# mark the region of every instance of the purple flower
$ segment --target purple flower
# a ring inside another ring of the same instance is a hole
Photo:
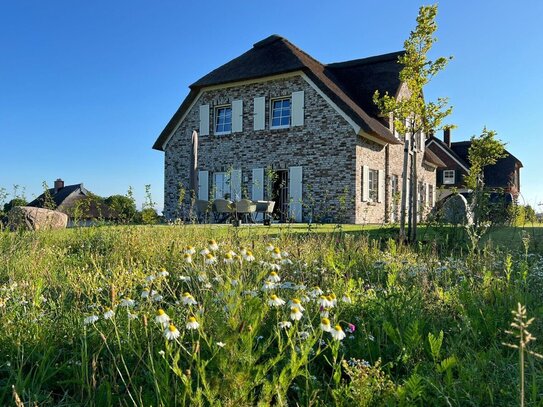
[[[350,333],[354,333],[356,329],[356,327],[354,324],[350,323],[347,323],[348,327],[346,328],[346,332]]]

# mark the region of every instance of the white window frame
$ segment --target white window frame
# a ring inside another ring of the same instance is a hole
[[[454,185],[456,181],[455,176],[455,170],[443,170],[443,184],[446,185]]]
[[[269,117],[270,123],[270,129],[281,129],[290,128],[292,123],[292,98],[293,97],[290,96],[286,97],[279,97],[270,99],[270,113]],[[273,123],[273,119],[274,103],[279,101],[283,101],[285,100],[289,100],[290,102],[290,110],[289,123],[288,125],[284,125],[274,126]]]
[[[368,171],[368,200],[371,202],[378,202],[379,194],[379,171],[371,168]]]
[[[214,109],[214,115],[213,126],[214,134],[219,136],[220,135],[227,135],[232,133],[232,115],[233,113],[231,104],[226,104],[224,105],[215,106]],[[217,121],[219,117],[218,113],[220,109],[230,109],[230,131],[220,131],[222,132],[217,131],[217,127],[218,125]]]

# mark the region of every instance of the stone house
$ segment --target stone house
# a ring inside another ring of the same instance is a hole
[[[450,129],[445,129],[443,135],[443,141],[432,135],[426,142],[427,150],[433,152],[445,165],[437,171],[437,183],[438,191],[437,200],[440,201],[446,198],[455,191],[459,193],[468,194],[470,192],[465,185],[464,181],[464,177],[469,174],[470,164],[468,154],[469,149],[471,145],[471,141],[452,142]],[[506,199],[510,202],[515,201],[518,197],[520,193],[520,170],[523,166],[520,160],[506,150],[507,156],[498,160],[494,165],[487,166],[484,170],[484,176],[485,186],[495,193],[506,195]]]
[[[198,200],[211,200],[227,196],[234,200],[246,197],[254,200],[271,199],[276,201],[277,217],[283,220],[364,223],[396,222],[398,218],[403,160],[403,140],[392,128],[391,120],[380,115],[372,100],[375,89],[400,97],[408,91],[399,80],[399,52],[339,63],[322,64],[284,38],[273,35],[255,44],[249,51],[204,76],[190,86],[190,92],[157,139],[153,148],[165,152],[164,216],[168,219],[177,218],[189,202],[191,189]],[[423,136],[418,135],[421,148],[417,164],[420,183],[418,191],[420,205],[426,213],[435,203],[436,168],[443,163],[432,153],[425,151]],[[191,188],[192,172],[197,174],[198,180]],[[178,200],[183,192],[185,197],[182,205]],[[196,146],[193,139],[196,131],[198,136]]]

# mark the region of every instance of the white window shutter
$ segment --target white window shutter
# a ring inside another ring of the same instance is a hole
[[[369,199],[369,167],[367,166],[363,166],[362,169],[362,201],[368,201]]]
[[[254,130],[265,130],[265,97],[255,97],[254,100]]]
[[[292,92],[292,96],[291,125],[294,126],[304,126],[304,91]]]
[[[384,202],[385,198],[385,171],[381,170],[378,170],[378,202]]]
[[[199,171],[198,174],[198,199],[201,200],[208,201],[209,199],[209,172],[207,171]]]
[[[302,222],[302,180],[303,172],[301,166],[296,166],[294,167],[289,167],[289,216],[293,218],[297,222]]]
[[[199,130],[200,130],[199,134],[203,136],[208,135],[209,135],[209,112],[210,110],[209,105],[201,105],[200,108],[200,126]]]
[[[230,184],[231,200],[235,201],[239,201],[241,198],[241,169],[231,170]]]
[[[242,132],[243,122],[243,101],[241,100],[234,100],[232,103],[232,132]]]
[[[264,200],[264,168],[256,168],[252,170],[252,201]]]
[[[424,184],[425,192],[425,205],[428,206],[430,205],[429,194],[429,184],[427,183]]]
[[[432,198],[431,196],[432,202],[432,207],[435,207],[436,199],[436,191],[437,185],[434,185],[432,189]]]

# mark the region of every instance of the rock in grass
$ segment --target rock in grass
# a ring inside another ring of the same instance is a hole
[[[42,230],[61,229],[66,228],[68,220],[68,216],[61,212],[40,208],[24,206],[17,206],[12,208],[8,214],[8,227],[12,230],[24,229],[29,230]]]

